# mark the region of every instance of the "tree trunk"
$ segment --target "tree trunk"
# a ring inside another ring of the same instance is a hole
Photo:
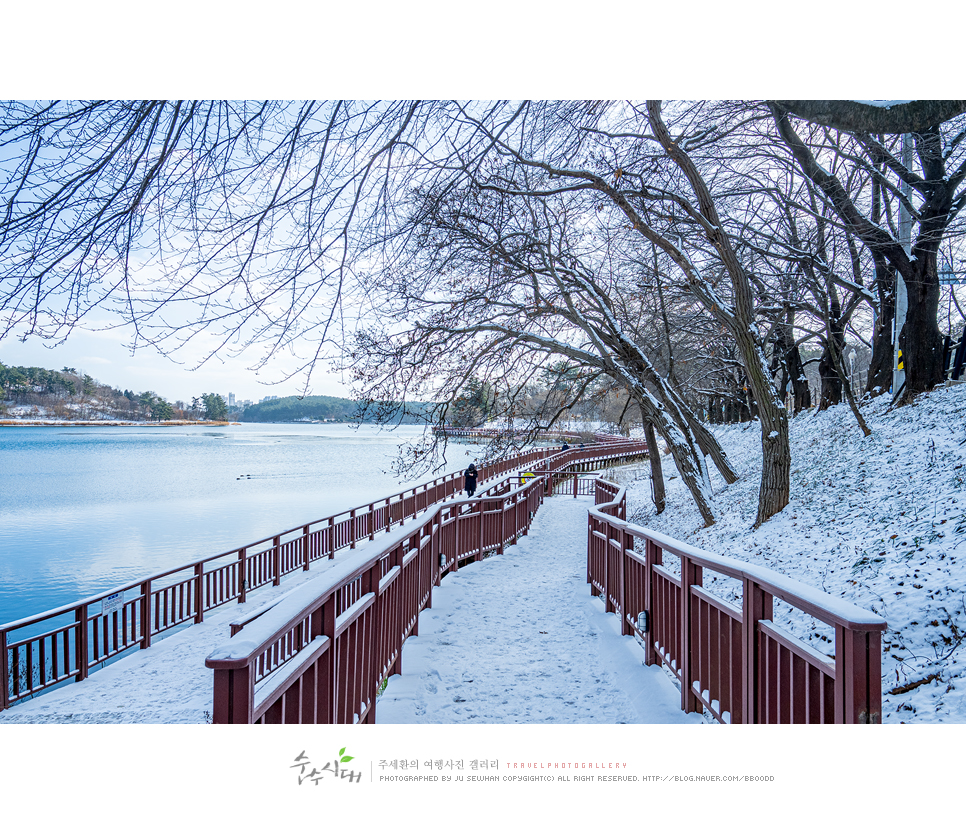
[[[661,118],[659,101],[648,100],[646,105],[650,124],[655,137],[670,158],[687,178],[694,192],[696,206],[707,224],[706,232],[731,280],[733,309],[726,309],[697,277],[692,264],[672,245],[665,248],[684,272],[693,278],[692,289],[706,306],[732,334],[735,340],[751,393],[757,404],[762,433],[763,469],[755,528],[786,506],[790,496],[790,453],[787,411],[778,396],[771,378],[755,321],[754,290],[748,275],[736,252],[729,235],[725,232],[709,187],[685,150],[685,143],[674,141]]]
[[[686,410],[685,414],[688,419],[688,424],[701,451],[704,455],[710,457],[716,468],[728,484],[735,483],[739,477],[716,438],[700,422],[690,411]]]
[[[785,400],[789,381],[792,387],[793,414],[797,414],[810,406],[811,397],[799,348],[794,339],[794,310],[788,309],[784,323],[778,325],[774,343],[773,364],[772,371],[777,372],[780,364],[782,375],[782,381],[779,391],[781,400]]]
[[[842,383],[835,369],[833,358],[831,354],[832,343],[825,338],[823,352],[819,364],[819,373],[821,380],[821,390],[818,411],[823,411],[834,405],[840,404],[842,397]]]
[[[811,395],[798,344],[793,344],[786,356],[786,360],[792,383],[793,393],[793,414],[797,415],[800,412],[809,408],[811,404]]]
[[[787,417],[773,419],[771,425],[772,429],[767,432],[763,421],[761,442],[763,463],[758,511],[754,526],[756,528],[773,515],[779,512],[787,505],[789,500],[791,455],[789,442]]]
[[[823,411],[834,405],[841,403],[843,393],[841,380],[835,366],[835,354],[841,354],[844,348],[844,324],[841,306],[835,286],[829,281],[827,288],[829,304],[825,311],[826,335],[823,339],[823,351],[819,364],[819,373],[821,380],[821,394],[818,410]]]
[[[845,372],[843,361],[843,350],[836,349],[830,353],[836,371],[840,379],[840,384],[844,390],[847,400],[859,426],[863,433],[864,437],[868,437],[872,433],[862,415],[854,396],[852,388],[852,384]]]
[[[915,261],[914,280],[906,282],[908,304],[906,318],[899,340],[905,371],[905,389],[901,399],[901,403],[908,403],[918,394],[931,389],[944,381],[943,364],[944,360],[943,337],[938,325],[938,315],[940,292],[935,254]]]
[[[865,391],[873,397],[891,389],[893,377],[893,331],[895,315],[897,273],[895,267],[879,252],[870,248],[875,270],[875,283],[878,306],[872,334],[872,352]],[[877,182],[873,184],[872,222],[881,222],[882,204],[881,187]]]
[[[644,423],[645,435],[648,446],[648,454],[650,462],[652,499],[658,514],[664,511],[666,505],[665,490],[660,450],[657,443],[654,426],[649,420],[645,419]]]
[[[762,452],[762,474],[758,510],[754,524],[756,528],[787,506],[790,496],[790,478],[791,456],[789,437],[788,413],[771,380],[764,354],[753,333],[751,324],[735,328],[736,340],[743,358],[742,362],[746,372],[748,385],[754,395],[760,420]]]
[[[689,434],[684,432],[675,420],[653,395],[645,389],[639,388],[632,391],[640,407],[645,421],[651,423],[669,447],[677,469],[689,490],[706,526],[710,526],[716,521],[710,505],[710,494],[708,487],[707,471],[703,460]]]
[[[843,221],[869,248],[872,253],[886,258],[901,276],[906,287],[908,303],[906,320],[899,338],[906,379],[900,402],[905,403],[943,381],[943,343],[938,324],[939,289],[937,263],[938,247],[956,213],[953,202],[960,177],[947,175],[939,121],[915,133],[916,150],[923,170],[917,191],[924,200],[919,209],[917,236],[909,252],[882,226],[865,218],[851,200],[842,184],[819,164],[791,126],[785,111],[769,103],[778,130],[806,176],[820,187]]]
[[[779,395],[784,401],[786,397],[790,378],[786,360],[787,340],[784,326],[778,325],[772,341],[772,357],[768,368],[773,377],[778,379],[775,383]]]

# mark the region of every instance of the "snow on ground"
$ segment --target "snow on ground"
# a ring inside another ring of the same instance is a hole
[[[10,723],[76,723],[99,724],[111,723],[202,724],[210,721],[213,692],[213,672],[204,665],[207,656],[230,638],[230,623],[238,617],[267,603],[296,586],[324,574],[334,563],[329,563],[327,567],[306,572],[299,571],[284,579],[280,587],[259,590],[243,605],[232,604],[208,613],[205,620],[154,642],[149,649],[137,651],[93,672],[88,679],[79,683],[69,683],[0,712],[0,726]]]
[[[499,556],[492,556],[445,577],[433,595],[433,606],[419,616],[419,635],[408,638],[402,653],[403,674],[392,677],[377,704],[377,723],[436,724],[496,723],[507,724],[701,723],[702,717],[680,711],[680,693],[659,668],[643,666],[643,652],[631,637],[621,637],[616,615],[603,613],[603,601],[591,597],[586,575],[587,498],[557,497],[545,501],[529,533]]]
[[[716,524],[706,529],[667,456],[668,498],[664,514],[654,514],[646,464],[611,472],[629,484],[630,520],[710,550],[764,566],[880,614],[890,624],[883,640],[883,721],[887,723],[966,723],[966,566],[966,389],[965,385],[926,394],[909,406],[891,409],[884,396],[863,405],[863,413],[874,434],[864,439],[847,404],[792,419],[792,498],[787,508],[754,531],[760,468],[760,431],[757,423],[714,428],[742,478],[728,488],[714,471]],[[505,552],[446,577],[403,652],[404,675],[392,678],[377,708],[377,721],[407,723],[554,723],[691,722],[678,709],[678,692],[658,669],[643,667],[634,640],[617,636],[617,622],[590,594],[585,579],[583,518],[589,501],[560,497],[546,500],[530,535]],[[204,723],[211,706],[212,673],[203,666],[205,657],[228,638],[228,623],[242,612],[233,604],[178,634],[94,673],[89,680],[53,691],[0,713],[0,723]],[[831,632],[776,604],[776,619],[828,654]],[[719,595],[734,598],[734,587],[723,580],[707,586]],[[282,591],[325,571],[315,571],[283,581]],[[267,602],[271,592],[250,601]]]
[[[791,421],[792,481],[790,505],[755,531],[750,529],[756,516],[761,459],[759,423],[715,427],[714,431],[742,478],[730,487],[713,471],[715,524],[706,529],[668,457],[663,457],[668,486],[667,510],[658,516],[651,502],[647,464],[623,476],[629,487],[629,519],[713,552],[760,564],[880,614],[890,625],[883,639],[883,721],[887,723],[966,723],[966,650],[960,648],[966,636],[966,387],[962,385],[920,396],[913,405],[891,409],[886,395],[864,404],[861,410],[873,434],[865,439],[846,403],[821,413],[803,413]],[[811,627],[784,608],[781,621],[820,650],[829,652],[831,631]],[[722,583],[717,591],[727,597],[732,587]]]
[[[420,615],[420,635],[409,639],[403,650],[403,675],[392,679],[377,706],[377,722],[426,723],[699,723],[702,718],[679,711],[679,691],[659,669],[642,665],[642,652],[630,637],[620,637],[615,615],[604,615],[602,601],[591,598],[586,579],[586,512],[592,500],[557,497],[546,500],[530,532],[501,557],[492,557],[445,577],[433,597],[433,607]],[[93,673],[87,681],[71,683],[0,713],[0,725],[18,723],[138,723],[199,724],[208,721],[212,706],[212,672],[204,666],[205,657],[229,639],[229,622],[306,580],[317,578],[331,568],[344,567],[347,556],[339,556],[325,568],[285,579],[279,588],[260,592],[242,607],[234,604],[207,615],[205,620]],[[354,555],[364,556],[364,545]]]

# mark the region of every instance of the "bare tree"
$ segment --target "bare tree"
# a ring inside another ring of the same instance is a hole
[[[445,406],[473,375],[492,383],[506,414],[523,405],[527,384],[549,359],[567,358],[583,372],[568,397],[534,419],[550,424],[605,376],[623,387],[666,441],[707,522],[711,520],[706,457],[731,481],[735,472],[690,405],[699,389],[734,388],[761,421],[763,470],[756,525],[783,508],[789,497],[788,422],[781,371],[801,397],[801,373],[794,356],[803,337],[826,337],[830,383],[842,375],[842,338],[858,313],[878,302],[879,323],[889,310],[888,277],[901,274],[911,296],[905,338],[910,395],[936,383],[939,360],[937,252],[965,201],[966,153],[961,102],[883,108],[783,102],[728,106],[720,120],[709,106],[589,102],[261,102],[9,102],[0,109],[0,279],[0,336],[62,337],[98,308],[133,326],[133,341],[171,352],[201,334],[215,336],[213,351],[264,347],[261,364],[285,349],[297,352],[304,373],[361,326],[349,357],[375,406],[393,407],[385,392],[421,390]],[[918,194],[909,206],[919,229],[908,255],[888,225],[890,207],[903,198],[898,179]],[[901,162],[889,132],[914,129],[921,174]],[[814,245],[817,222],[826,222],[827,251],[856,251],[851,275]],[[710,326],[721,357],[692,356]],[[818,207],[801,198],[801,173],[821,198]],[[812,119],[804,135],[792,125],[790,111]],[[379,330],[365,328],[369,310],[382,315]],[[780,186],[766,179],[784,163],[785,179]],[[789,218],[810,229],[794,241]],[[871,258],[876,280],[860,279]],[[691,321],[675,325],[674,306]],[[812,298],[802,299],[808,268]]]
[[[625,287],[635,282],[633,272],[615,267],[614,251],[582,228],[583,216],[572,217],[566,201],[556,210],[547,201],[507,193],[495,187],[465,188],[427,193],[419,210],[421,230],[409,260],[415,267],[375,274],[373,292],[384,311],[391,308],[390,325],[382,331],[367,330],[357,341],[351,357],[368,399],[429,395],[449,401],[468,373],[500,379],[514,378],[518,386],[553,359],[565,358],[568,366],[578,367],[556,399],[558,412],[571,407],[603,375],[615,381],[635,400],[645,419],[662,435],[706,523],[713,522],[708,477],[695,430],[700,429],[722,474],[731,482],[737,478],[716,441],[692,414],[679,393],[654,366],[643,345],[649,338],[638,326],[638,307]],[[508,415],[526,414],[511,394],[501,396]],[[532,421],[533,432],[549,425]]]
[[[904,163],[894,141],[882,141],[872,133],[858,129],[846,147],[840,143],[840,137],[821,130],[804,140],[792,125],[788,110],[775,102],[770,105],[778,133],[805,176],[814,183],[843,224],[870,249],[883,265],[887,262],[903,279],[908,297],[908,311],[899,342],[903,352],[906,375],[905,401],[942,381],[944,345],[938,326],[939,281],[938,276],[938,248],[966,201],[966,148],[962,147],[966,132],[962,119],[944,123],[945,109],[933,116],[939,120],[917,124],[914,139],[921,174]],[[859,208],[844,183],[821,163],[818,156],[832,152],[848,155],[848,159],[876,180],[882,192],[886,190],[905,203],[917,227],[908,253],[896,235]],[[909,201],[883,171],[887,171],[908,186],[921,202],[918,206]],[[885,132],[881,124],[874,129]]]
[[[874,134],[879,133],[899,134],[920,132],[966,112],[966,101],[938,100],[865,102],[846,100],[780,100],[772,102],[777,106],[806,120],[842,131]]]
[[[131,325],[132,345],[153,344],[169,355],[203,331],[213,337],[212,351],[242,351],[255,342],[265,347],[262,364],[281,350],[292,349],[302,356],[301,370],[314,365],[339,317],[339,302],[349,262],[367,243],[363,214],[370,216],[393,187],[404,188],[409,171],[392,156],[406,132],[427,132],[420,105],[406,102],[374,104],[350,103],[96,101],[29,104],[6,102],[0,108],[0,195],[5,206],[0,220],[0,336],[63,338],[95,309],[113,312],[117,321]]]

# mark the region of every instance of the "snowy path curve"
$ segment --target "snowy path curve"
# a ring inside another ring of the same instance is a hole
[[[556,497],[545,500],[529,532],[501,556],[493,556],[445,577],[433,594],[433,607],[420,613],[418,636],[408,638],[403,650],[403,674],[392,677],[376,705],[376,723],[460,724],[477,723],[522,724],[702,723],[700,716],[680,711],[680,693],[660,668],[643,666],[643,650],[629,637],[621,637],[615,614],[604,615],[602,601],[592,597],[586,579],[587,498]]]

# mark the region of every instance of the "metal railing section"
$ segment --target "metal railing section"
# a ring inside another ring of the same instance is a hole
[[[437,505],[456,498],[464,485],[461,471],[347,511],[280,532],[269,537],[95,595],[81,601],[0,626],[0,710],[68,680],[83,681],[96,667],[132,648],[149,648],[154,638],[178,626],[201,622],[206,612],[230,602],[245,603],[250,592],[267,585],[278,586],[284,576],[299,570],[309,570],[314,562],[334,559],[336,553],[377,539],[379,534],[388,534]],[[547,475],[567,467],[589,471],[614,463],[614,459],[647,455],[643,442],[610,442],[562,452],[548,448],[535,449],[480,468],[480,484],[505,476],[509,471],[531,469]]]
[[[595,508],[589,512],[587,575],[593,594],[604,598],[605,610],[619,615],[622,633],[640,636],[647,665],[662,664],[680,681],[682,709],[686,712],[705,710],[722,723],[881,723],[881,636],[888,623],[875,614],[765,568],[701,550],[664,535],[626,522],[626,492],[615,485],[599,482]],[[834,629],[834,657],[828,657],[773,622],[776,598]],[[706,572],[736,579],[741,589],[740,607],[711,594],[702,584]],[[678,566],[670,570],[664,556],[675,557]]]

